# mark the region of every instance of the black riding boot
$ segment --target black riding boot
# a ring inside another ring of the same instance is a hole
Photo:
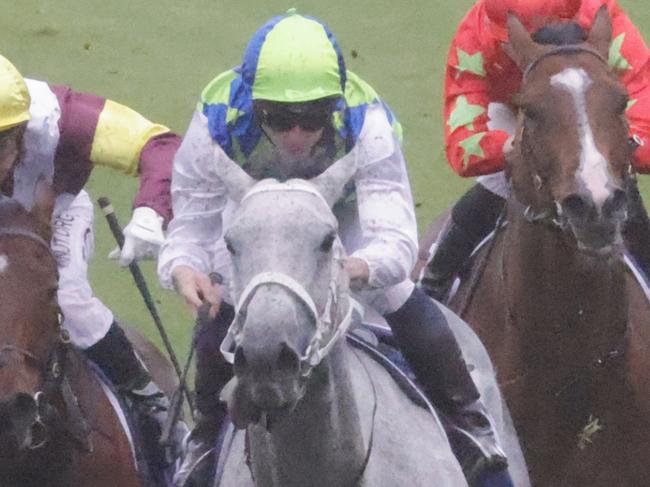
[[[214,320],[210,320],[200,323],[195,337],[196,361],[195,389],[196,395],[195,425],[186,442],[183,461],[175,475],[173,484],[177,487],[188,487],[194,485],[189,478],[192,473],[192,479],[200,479],[209,476],[210,462],[202,462],[209,454],[214,447],[226,415],[226,406],[219,397],[222,388],[232,377],[232,368],[225,360],[220,351],[220,345],[234,316],[234,308],[226,303],[222,303],[219,312]]]
[[[439,411],[443,413],[453,426],[448,432],[457,456],[470,485],[476,476],[488,468],[502,469],[508,465],[505,454],[499,445],[489,416],[480,399],[480,395],[468,371],[459,346],[443,314],[436,304],[419,289],[415,288],[412,294],[400,309],[385,316],[397,340],[399,347],[429,398]]]
[[[630,180],[627,190],[628,204],[628,217],[623,230],[624,240],[627,247],[632,256],[645,275],[646,279],[650,279],[650,221],[639,191],[636,178]]]
[[[455,277],[462,265],[469,257],[474,249],[494,228],[505,203],[504,199],[477,183],[461,197],[452,210],[451,218],[439,237],[436,252],[426,267],[421,282],[421,286],[425,293],[439,301],[444,302],[448,296],[449,291]]]
[[[168,398],[153,381],[149,373],[142,362],[137,356],[132,345],[118,324],[113,322],[107,334],[94,345],[85,350],[86,355],[101,368],[119,392],[131,400],[140,413],[153,420],[153,428],[158,429],[156,434],[158,439],[166,420],[169,404]],[[187,430],[184,424],[180,422],[175,431],[174,439],[179,449],[182,437]]]

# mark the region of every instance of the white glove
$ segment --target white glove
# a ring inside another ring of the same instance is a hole
[[[152,259],[157,258],[158,252],[160,247],[164,241],[164,236],[162,228],[163,218],[154,210],[148,207],[138,207],[133,212],[132,218],[123,231],[124,237],[124,244],[121,250],[117,247],[108,254],[109,259],[119,260],[120,266],[128,266],[133,260]]]

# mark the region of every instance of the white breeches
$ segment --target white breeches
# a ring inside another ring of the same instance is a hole
[[[512,136],[515,132],[517,124],[516,116],[510,108],[502,103],[497,103],[493,102],[488,105],[488,120],[487,125],[490,130],[503,130]],[[477,177],[476,181],[488,190],[504,199],[508,198],[510,189],[504,173],[505,172],[501,171],[496,173]]]
[[[54,229],[51,245],[58,262],[59,276],[58,302],[64,316],[64,326],[70,334],[73,343],[84,350],[93,345],[106,335],[113,321],[113,314],[99,299],[94,296],[88,278],[88,264],[94,251],[93,206],[88,193],[82,190],[72,201],[64,197],[57,199],[55,207],[53,225]]]

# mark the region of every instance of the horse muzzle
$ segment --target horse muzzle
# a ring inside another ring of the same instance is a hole
[[[579,193],[575,193],[563,199],[558,205],[558,212],[562,226],[570,229],[576,240],[580,251],[596,256],[607,257],[622,245],[622,231],[627,215],[627,199],[624,190],[616,189],[610,195],[600,206],[589,196]]]
[[[39,448],[46,443],[46,428],[40,419],[37,401],[34,397],[26,393],[17,393],[12,398],[0,403],[0,458],[12,458],[27,451]]]

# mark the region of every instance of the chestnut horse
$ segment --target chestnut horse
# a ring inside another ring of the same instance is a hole
[[[136,467],[135,451],[101,382],[80,354],[71,347],[61,325],[61,316],[56,299],[58,274],[56,261],[49,247],[53,195],[40,185],[34,209],[29,213],[13,200],[6,198],[0,199],[0,486],[71,486],[100,487],[145,485]]]
[[[650,477],[650,306],[643,287],[626,266],[621,233],[627,210],[626,190],[633,177],[630,161],[632,157],[625,114],[628,96],[607,63],[612,26],[606,8],[600,9],[586,43],[568,46],[544,46],[536,44],[518,20],[511,16],[508,23],[509,41],[505,48],[524,73],[520,92],[517,96],[518,118],[513,152],[509,156],[507,172],[512,188],[506,205],[507,224],[497,231],[494,239],[476,254],[471,272],[452,299],[450,306],[478,332],[496,365],[499,381],[515,422],[535,486],[646,486]]]

